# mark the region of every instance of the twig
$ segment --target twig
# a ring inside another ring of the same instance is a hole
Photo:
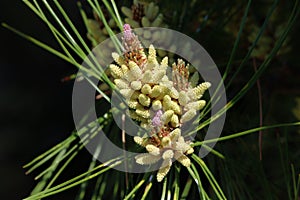
[[[261,128],[263,124],[262,103],[262,97],[260,81],[261,80],[257,79],[257,84],[259,105],[259,112],[260,122],[260,126]],[[262,160],[262,130],[260,130],[259,133],[259,152],[260,160]],[[257,67],[256,60],[257,59],[253,58],[253,65],[255,72],[257,71]]]
[[[128,176],[128,164],[126,158],[126,146],[125,131],[125,114],[122,114],[122,138],[124,157],[125,173],[125,181],[126,187],[127,189],[129,185]]]

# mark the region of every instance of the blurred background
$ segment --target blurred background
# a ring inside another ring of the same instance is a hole
[[[26,170],[21,167],[37,156],[68,136],[74,127],[71,109],[72,81],[62,81],[64,77],[77,72],[74,67],[0,26],[0,143],[0,199],[21,199],[29,195],[34,186],[34,174],[25,175]],[[300,94],[299,85],[300,81],[299,63],[300,41],[298,37],[300,29],[299,19],[289,38],[289,51],[283,53],[281,57],[272,62],[272,65],[261,78],[264,107],[264,120],[269,124],[298,121],[300,120]],[[0,1],[0,22],[4,22],[50,45],[58,48],[57,43],[46,26],[19,0],[11,0],[9,1]],[[199,36],[202,27],[191,19],[195,11],[187,14],[187,20],[194,24],[192,36],[198,39],[215,60],[218,65],[228,60],[234,36],[228,35],[227,30],[220,31],[209,27],[214,26],[213,21],[203,30],[203,35]],[[258,126],[259,120],[257,96],[257,89],[254,87],[234,111],[228,114],[225,133],[231,133]],[[292,159],[287,161],[296,165],[296,171],[299,171],[299,149],[296,142],[300,139],[296,129],[292,129],[293,136],[285,137],[288,145],[291,149]],[[83,35],[85,34],[85,29],[76,4],[72,3],[66,4],[62,0],[62,4]],[[273,143],[268,143],[267,137],[264,151],[266,163],[271,162],[272,164],[265,166],[272,168],[275,174],[280,175],[276,170],[278,166],[274,166],[272,160],[277,154],[272,147]],[[263,5],[270,6],[270,1],[262,0],[254,3],[250,14],[258,21],[264,19],[258,13],[265,13]],[[281,3],[281,12],[276,16],[287,16],[291,9],[291,3]],[[230,152],[235,150],[231,142],[221,147]],[[253,68],[248,68],[241,74],[247,77],[253,73]],[[234,84],[238,85],[245,80],[244,77],[238,76]],[[247,139],[257,146],[257,135]],[[216,5],[215,1],[205,4],[206,7]],[[234,89],[226,95],[231,97],[236,93]],[[208,14],[204,13],[199,18],[198,23],[201,23],[201,19]],[[249,46],[242,46],[241,55]],[[238,22],[231,27],[238,30]],[[275,138],[279,131],[270,132],[275,134],[271,138]],[[267,34],[272,35],[272,26]],[[255,157],[258,163],[257,147]],[[240,123],[241,116],[246,122]],[[258,55],[256,62],[260,63]]]
[[[61,82],[64,77],[76,71],[75,68],[70,65],[0,26],[0,139],[0,199],[6,200],[21,199],[27,196],[33,188],[34,184],[34,175],[25,175],[26,170],[22,168],[22,166],[66,137],[72,131],[74,127],[72,119],[71,106],[72,82]],[[57,46],[55,41],[45,25],[28,9],[22,1],[16,0],[0,1],[0,22],[5,22],[12,26],[38,38],[50,45]],[[74,5],[69,8],[77,11],[77,7]]]

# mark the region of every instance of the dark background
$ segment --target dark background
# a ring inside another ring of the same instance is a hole
[[[77,72],[73,66],[0,26],[0,138],[0,199],[6,200],[21,199],[28,196],[35,184],[34,177],[37,173],[25,175],[26,170],[22,166],[67,137],[74,127],[71,109],[72,82],[62,82],[61,80],[66,76]],[[281,95],[281,91],[285,91],[278,107],[285,105],[286,109],[270,109],[268,115],[276,119],[274,123],[295,121],[297,119],[284,117],[283,112],[291,115],[290,108],[287,103],[287,96],[291,96],[291,101],[294,101],[294,97],[299,96],[299,37],[299,22],[295,25],[292,37],[292,46],[293,52],[282,63],[288,61],[285,68],[283,64],[277,65],[273,64],[273,68],[264,75],[261,80],[264,85],[265,104],[271,104],[271,96],[277,101],[276,92]],[[4,22],[54,47],[59,49],[55,40],[49,30],[21,0],[1,0],[0,5],[0,23]],[[67,1],[61,1],[62,5],[84,35],[84,28],[75,2],[65,5]],[[223,57],[228,58],[224,53],[223,46],[206,46],[213,48],[208,50],[214,59],[219,52],[213,52],[214,49],[220,49]],[[234,119],[234,126],[227,119],[227,126],[236,127],[240,131],[244,124],[237,126]],[[247,109],[257,113],[257,106],[255,105]],[[253,96],[247,96],[251,101]],[[229,47],[226,42],[222,42]],[[271,152],[275,148],[270,148]],[[56,196],[50,198],[57,199]]]
[[[61,82],[63,77],[75,72],[75,68],[51,54],[0,26],[0,31],[0,141],[0,199],[6,200],[17,199],[21,199],[28,196],[34,185],[34,175],[25,175],[26,170],[22,168],[22,166],[66,137],[73,129],[73,125],[71,109],[72,82]],[[56,46],[56,42],[47,28],[27,7],[21,0],[10,0],[8,1],[0,1],[0,23],[5,22],[14,27],[39,39],[52,46]],[[68,8],[77,11],[76,4],[72,3]],[[74,13],[77,17],[81,16],[77,13]]]

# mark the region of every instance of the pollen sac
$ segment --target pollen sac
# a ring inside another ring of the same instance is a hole
[[[130,99],[131,100],[137,100],[139,96],[141,93],[138,91],[134,91],[131,96]]]
[[[159,7],[152,2],[145,8],[145,18],[146,16],[149,20],[153,21],[155,18],[156,17],[157,17],[159,11]]]
[[[169,108],[173,110],[176,114],[181,115],[182,111],[181,112],[181,107],[176,103],[178,102],[172,101],[169,103]]]
[[[142,81],[145,83],[150,83],[151,82],[153,73],[151,71],[147,70],[144,74],[142,78]]]
[[[188,149],[185,153],[188,155],[194,153],[194,149],[192,147]]]
[[[135,111],[130,110],[128,111],[128,115],[129,115],[131,119],[141,122],[147,121],[146,120],[146,119],[138,115]]]
[[[140,26],[138,22],[133,20],[133,19],[126,18],[125,21],[128,25],[129,24],[134,28],[139,28]]]
[[[149,47],[149,51],[148,62],[151,63],[157,64],[156,55],[156,51],[153,45],[150,45]]]
[[[166,75],[165,74],[161,80],[161,81],[160,85],[164,85],[164,86],[169,88],[173,87],[173,81],[169,80],[169,77]]]
[[[134,91],[131,89],[120,89],[120,93],[127,99],[129,99],[133,93]]]
[[[151,25],[150,22],[147,17],[143,17],[141,21],[141,22],[144,28],[145,27],[149,27]]]
[[[141,108],[142,109],[137,109],[136,111],[137,115],[141,117],[146,118],[146,119],[150,117],[150,111],[148,110],[143,109]]]
[[[136,109],[139,104],[136,100],[129,100],[127,103],[129,108],[134,109]]]
[[[129,89],[129,83],[126,81],[122,79],[115,79],[114,81],[116,85],[119,89]]]
[[[166,72],[164,71],[166,70],[157,70],[153,76],[152,78],[152,82],[155,83],[159,83],[164,76]]]
[[[162,98],[163,100],[163,97],[168,94],[169,94],[169,89],[166,87],[162,85],[159,85],[161,93],[160,94],[157,98],[161,100]]]
[[[132,19],[133,18],[133,14],[131,10],[131,9],[128,8],[123,6],[122,8],[121,6],[121,10],[125,16]]]
[[[177,90],[173,87],[170,89],[170,96],[174,99],[178,99],[179,98],[179,94]]]
[[[189,101],[190,100],[188,96],[185,91],[181,91],[180,93],[179,91],[179,96],[178,101],[181,106],[185,106]]]
[[[197,113],[195,109],[192,109],[188,111],[182,115],[181,120],[180,118],[181,123],[185,123],[185,122],[189,121],[196,116]]]
[[[168,67],[168,57],[164,57],[161,62],[161,67]]]
[[[165,137],[163,137],[161,141],[162,146],[165,147],[170,147],[172,143],[171,138],[167,136]]]
[[[129,71],[129,69],[126,65],[122,64],[124,65],[121,65],[121,69],[124,75],[125,74]]]
[[[134,90],[140,90],[142,86],[142,85],[141,81],[135,81],[131,82],[131,88]]]
[[[112,64],[109,66],[110,68],[111,73],[114,78],[119,78],[123,77],[123,73],[121,69],[117,66],[113,64]]]
[[[179,161],[183,166],[187,167],[190,167],[191,163],[190,159],[186,156],[183,154],[179,155],[178,158],[176,158],[178,162]]]
[[[157,181],[160,182],[163,180],[163,179],[168,173],[171,167],[172,163],[171,159],[166,159],[168,160],[164,160],[163,164],[162,162],[162,166],[159,170],[157,174]]]
[[[144,146],[144,148],[146,143],[147,143],[145,139],[141,137],[137,136],[134,136],[134,142],[141,146]]]
[[[163,98],[164,109],[168,109],[170,106],[171,101],[172,103],[171,97],[169,95],[165,95]]]
[[[157,18],[153,21],[152,26],[157,27],[161,25],[163,20],[163,15],[161,14],[159,14]]]
[[[164,113],[161,118],[161,119],[164,123],[165,124],[169,123],[174,113],[174,111],[173,110],[169,110],[165,112]]]
[[[160,96],[160,95],[162,91],[162,90],[161,86],[157,85],[155,85],[152,89],[150,95],[152,98],[156,98],[156,97]]]
[[[189,110],[191,109],[200,110],[206,105],[206,101],[204,100],[199,100],[195,102],[192,102],[186,105],[185,108],[185,109]]]
[[[181,114],[181,109],[177,102],[171,100],[171,97],[169,95],[165,95],[163,99],[163,109],[166,110],[172,110],[177,114]]]
[[[124,60],[118,53],[114,52],[113,51],[112,56],[113,58],[116,63],[120,66],[124,64]]]
[[[131,82],[137,79],[135,77],[133,71],[129,70],[125,73],[124,72],[124,76],[123,77],[126,81]]]
[[[209,82],[205,82],[203,83],[202,83],[195,88],[193,90],[193,95],[194,99],[198,99],[201,98],[204,93],[211,85]]]
[[[150,105],[151,101],[151,99],[147,96],[144,94],[140,94],[138,98],[139,101],[141,105],[148,107]]]
[[[154,100],[152,104],[153,111],[154,109],[155,111],[158,110],[162,109],[162,104],[160,100]]]
[[[172,141],[177,141],[180,136],[181,136],[181,129],[179,128],[174,129],[172,132],[171,131],[169,135]]]
[[[147,119],[146,121],[142,121],[140,124],[140,128],[141,127],[145,129],[149,129],[150,127],[149,121]]]
[[[178,115],[174,114],[173,114],[170,121],[171,125],[171,126],[175,128],[179,126],[179,120]]]
[[[134,62],[132,61],[129,62],[129,66],[131,73],[131,75],[136,79],[137,79],[141,76],[142,72],[138,65]]]
[[[146,95],[150,94],[151,92],[151,86],[149,84],[145,84],[145,86],[144,84],[141,90],[142,93]]]
[[[163,153],[162,158],[165,159],[169,159],[173,158],[174,154],[175,153],[171,150],[167,150]]]
[[[150,154],[155,155],[159,155],[160,153],[160,152],[159,148],[151,144],[150,144],[146,146],[146,149]]]
[[[143,153],[145,154],[140,154],[135,157],[136,162],[139,164],[144,165],[149,165],[157,162],[162,158],[159,156],[155,156],[148,153]]]

